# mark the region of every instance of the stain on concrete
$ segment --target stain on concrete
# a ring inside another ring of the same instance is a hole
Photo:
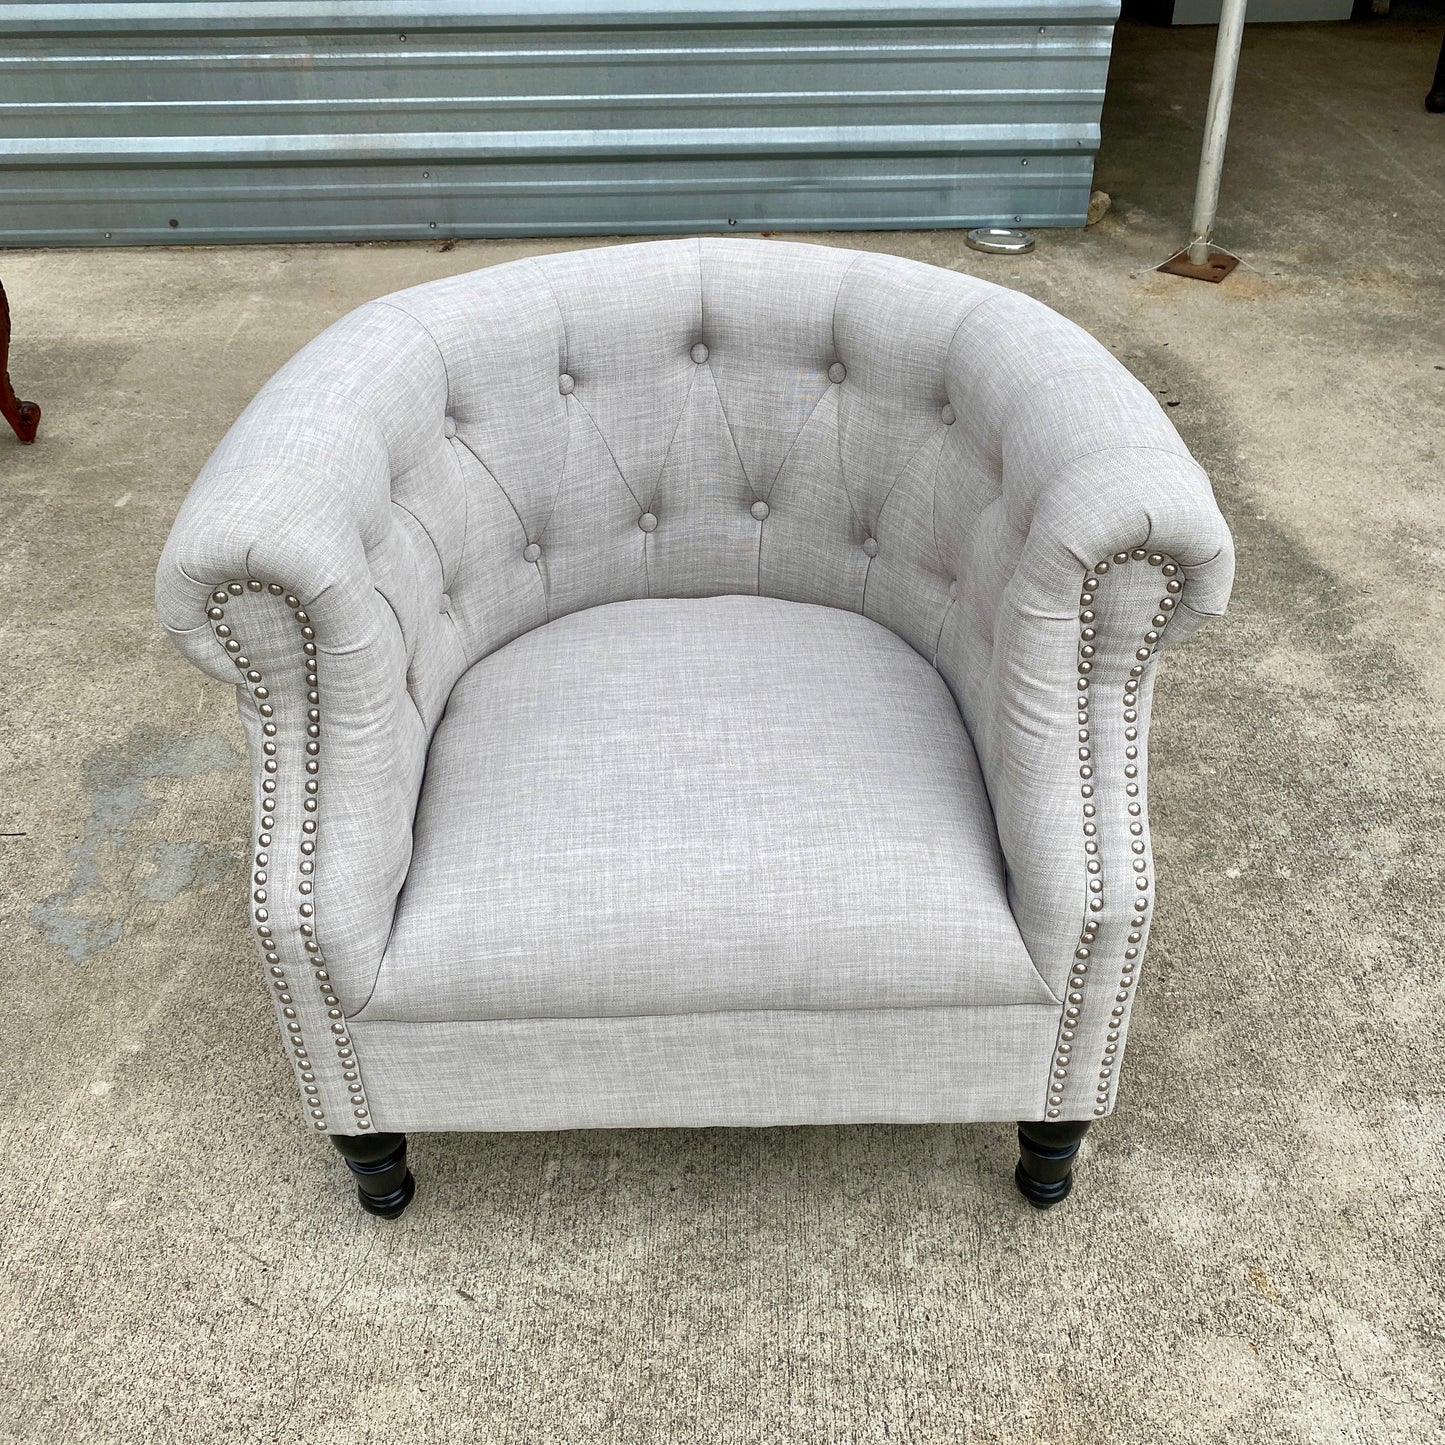
[[[142,729],[92,755],[84,765],[81,777],[92,803],[81,837],[68,853],[73,872],[65,889],[35,903],[30,917],[47,942],[79,964],[95,958],[122,938],[139,901],[167,903],[186,889],[222,882],[235,863],[231,850],[195,840],[136,841],[136,832],[157,819],[162,805],[147,786],[152,779],[189,777],[237,768],[241,759],[223,734],[216,731],[180,738],[168,737],[153,729]]]

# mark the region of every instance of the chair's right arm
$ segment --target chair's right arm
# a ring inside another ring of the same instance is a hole
[[[977,521],[966,541],[965,575],[972,579],[962,616],[946,633],[938,660],[960,699],[988,787],[1007,868],[1011,905],[1035,964],[1066,1004],[1040,1112],[1047,1118],[1089,1118],[1112,1110],[1133,992],[1148,935],[1154,892],[1147,798],[1148,740],[1156,653],[1224,610],[1234,574],[1231,538],[1207,480],[1148,391],[1088,335],[1020,296],[979,307],[966,332],[975,363],[958,385],[988,432],[1002,476],[1002,495]]]
[[[160,560],[156,592],[161,621],[183,653],[210,676],[234,684],[252,761],[254,818],[248,911],[309,1114],[318,1129],[347,1133],[366,1128],[368,1105],[344,1020],[363,1005],[374,980],[410,857],[413,818],[431,725],[409,686],[409,659],[439,618],[446,581],[442,549],[393,499],[394,477],[421,457],[441,456],[446,381],[435,348],[408,317],[378,307],[355,314],[314,342],[266,385],[232,429],[188,493]]]

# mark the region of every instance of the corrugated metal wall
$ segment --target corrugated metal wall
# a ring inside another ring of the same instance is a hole
[[[1117,0],[930,0],[900,4],[839,0],[600,0],[334,0],[174,3],[0,3],[0,244],[21,245],[352,239],[853,227],[944,227],[995,223],[1081,225],[1087,205]]]

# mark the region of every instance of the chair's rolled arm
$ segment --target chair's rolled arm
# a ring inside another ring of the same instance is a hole
[[[429,428],[439,440],[446,384],[430,341],[417,337],[414,356],[401,355],[417,329],[408,320],[362,312],[311,345],[261,391],[192,486],[159,562],[156,590],[161,621],[185,655],[212,676],[235,684],[252,760],[254,816],[250,917],[303,1078],[317,1051],[348,1047],[343,1019],[363,1005],[375,978],[410,858],[412,825],[437,698],[416,699],[408,662],[427,629],[442,626],[446,580],[441,552],[393,502],[397,439],[424,449],[407,433]],[[394,362],[388,373],[412,378],[407,397],[338,388],[327,357],[340,350],[350,355],[383,333]],[[329,1067],[320,1086],[307,1084],[316,1118],[365,1106],[339,1094],[341,1074]]]
[[[1147,802],[1148,729],[1157,652],[1224,610],[1234,574],[1231,538],[1208,481],[1152,398],[1097,342],[1013,297],[980,318],[969,339],[998,359],[974,386],[974,404],[995,416],[1004,495],[969,539],[966,570],[976,581],[967,598],[972,610],[952,659],[939,654],[970,727],[993,805],[1015,917],[1038,970],[1067,1004],[1041,1111],[1048,1117],[1080,1118],[1108,1112],[1155,897]]]
[[[1147,801],[1148,736],[1156,655],[1160,649],[1224,609],[1233,573],[1230,540],[1203,475],[1190,459],[1165,452],[1123,449],[1082,459],[1040,497],[1018,565],[1004,590],[997,614],[987,688],[992,702],[974,732],[1007,864],[1012,906],[1035,964],[1067,1004],[1046,1100],[1048,1117],[1081,1117],[1110,1110],[1132,995],[1146,943],[1155,895]]]

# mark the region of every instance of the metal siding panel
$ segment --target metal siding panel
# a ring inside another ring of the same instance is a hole
[[[730,24],[701,24],[710,11],[666,12],[656,0],[548,0],[519,24],[517,3],[442,7],[387,0],[376,5],[2,5],[0,16],[0,242],[26,245],[337,239],[846,227],[944,227],[992,223],[1081,224],[1087,204],[1116,5],[982,0],[889,7],[833,1],[785,6],[751,0],[729,6]]]

